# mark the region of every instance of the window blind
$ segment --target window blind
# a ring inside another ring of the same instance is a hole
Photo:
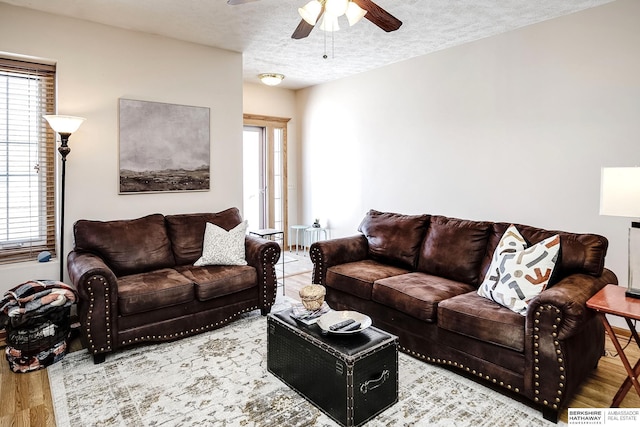
[[[55,203],[55,147],[56,137],[43,118],[44,114],[55,114],[55,66],[21,61],[0,57],[0,263],[4,264],[36,259],[39,252],[46,250],[55,255],[56,232]]]

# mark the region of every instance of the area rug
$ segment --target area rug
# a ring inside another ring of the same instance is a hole
[[[61,361],[48,368],[56,422],[58,426],[291,426],[337,426],[335,422],[267,371],[266,360],[267,338],[266,318],[255,311],[218,330],[173,342],[132,348],[109,355],[104,363],[95,366],[87,351],[83,350],[68,355]],[[368,422],[366,426],[553,426],[543,419],[540,412],[445,369],[424,363],[401,353],[399,357],[399,402]]]

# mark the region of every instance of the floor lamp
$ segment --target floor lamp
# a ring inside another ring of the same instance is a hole
[[[60,268],[60,282],[64,281],[63,273],[64,269],[64,263],[63,259],[64,255],[64,228],[65,220],[64,216],[65,210],[65,185],[66,163],[66,158],[71,150],[68,145],[68,140],[71,134],[75,132],[85,120],[84,118],[71,116],[59,115],[45,115],[44,117],[54,131],[60,135],[61,140],[61,144],[58,149],[62,159],[61,184],[61,196],[60,225],[60,252],[59,256]]]
[[[602,167],[601,182],[600,214],[636,218],[640,218],[640,167]],[[626,297],[640,298],[640,222],[633,221],[629,229],[628,242],[628,279]]]

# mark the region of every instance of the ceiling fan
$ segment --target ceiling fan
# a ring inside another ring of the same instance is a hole
[[[363,16],[371,22],[387,32],[396,31],[403,23],[388,12],[370,0],[357,0],[343,1],[336,3],[342,3],[346,9],[348,3],[355,3],[360,10],[359,16],[356,16],[355,22],[352,23],[350,17],[350,25],[356,22]],[[311,32],[317,23],[325,14],[326,9],[332,7],[330,3],[336,0],[317,0],[311,2],[299,10],[303,18],[291,36],[294,39],[301,39],[307,37]],[[258,0],[227,0],[228,5],[237,5],[252,2]],[[327,12],[325,19],[331,14]],[[341,14],[339,11],[340,15],[345,13],[343,10]],[[336,15],[333,19],[337,19]]]

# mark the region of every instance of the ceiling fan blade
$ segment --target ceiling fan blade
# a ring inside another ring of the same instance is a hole
[[[291,37],[293,39],[299,39],[306,38],[311,32],[314,27],[308,23],[303,19],[302,19],[297,27],[294,31]]]
[[[299,39],[306,38],[311,32],[314,27],[315,26],[308,23],[303,19],[302,19],[292,35],[291,38],[295,39]],[[320,20],[324,12],[325,8],[323,4],[321,9],[317,16],[316,23]]]
[[[385,31],[390,32],[399,29],[403,22],[393,16],[385,10],[370,0],[352,0],[363,9],[367,11],[366,15],[364,17]]]
[[[259,0],[227,0],[227,4],[230,5],[238,5],[253,2]]]

